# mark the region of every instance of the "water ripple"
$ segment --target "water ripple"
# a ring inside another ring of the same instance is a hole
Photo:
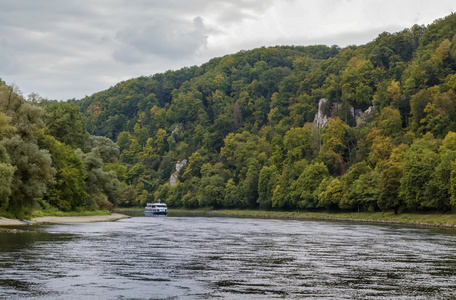
[[[37,299],[236,299],[242,298],[257,299],[303,298],[330,299],[448,299],[456,297],[456,233],[452,230],[307,221],[188,217],[149,218],[137,217],[114,222],[91,224],[69,224],[35,227],[26,232],[14,233],[2,232],[0,236],[0,299],[28,298]]]

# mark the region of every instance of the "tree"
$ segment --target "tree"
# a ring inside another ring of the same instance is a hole
[[[88,139],[84,148],[86,152],[82,152],[79,148],[76,153],[83,163],[87,177],[85,190],[89,195],[88,206],[94,208],[101,208],[110,210],[117,202],[117,194],[119,189],[120,183],[115,172],[111,170],[107,171],[103,169],[104,163],[117,161],[118,155],[118,146],[110,139],[102,137],[93,137],[93,136]]]
[[[451,209],[452,205],[451,201],[453,189],[452,184],[453,184],[452,177],[454,174],[454,167],[456,160],[456,133],[450,131],[445,137],[439,149],[439,161],[433,172],[427,191],[428,195],[424,200],[423,206],[429,209],[436,209],[442,212]]]
[[[84,152],[88,153],[93,152],[106,163],[109,162],[113,162],[118,160],[119,152],[119,146],[110,139],[105,137],[99,136],[90,136],[87,140],[84,146]]]
[[[239,207],[240,198],[240,194],[239,189],[232,178],[230,178],[227,182],[225,186],[224,197],[222,203],[223,207],[228,208]]]
[[[129,132],[124,131],[120,133],[117,138],[117,144],[119,147],[119,149],[120,153],[129,148],[131,143],[131,137],[129,133]]]
[[[387,90],[390,93],[392,102],[394,102],[398,99],[401,94],[401,91],[400,82],[397,81],[393,79],[391,82],[391,83]]]
[[[257,157],[262,153],[270,153],[270,146],[265,139],[257,136],[246,131],[241,132],[243,133],[232,133],[228,134],[224,141],[224,145],[221,149],[220,153],[222,157],[226,161],[230,168],[233,168],[236,172],[237,176],[241,171],[241,169],[247,165],[249,159]]]
[[[357,207],[359,212],[361,208],[362,210],[371,212],[375,211],[379,195],[379,191],[380,173],[375,170],[370,170],[366,173],[360,175],[358,179],[353,182],[349,189],[349,200],[352,207]]]
[[[414,126],[417,126],[414,128],[418,128],[420,123],[421,119],[425,118],[426,114],[425,111],[424,111],[428,103],[432,102],[432,95],[430,91],[428,90],[421,90],[411,98],[410,103],[411,109],[411,113],[413,117],[413,122]]]
[[[284,165],[283,170],[280,176],[276,187],[274,190],[272,200],[272,208],[290,208],[294,209],[296,207],[292,200],[292,191],[291,187],[294,181],[299,178],[299,177],[308,166],[308,162],[304,159],[290,165]]]
[[[56,171],[52,166],[52,160],[48,151],[40,148],[37,142],[37,137],[38,133],[44,126],[42,119],[44,113],[43,109],[37,106],[26,102],[18,92],[12,87],[0,82],[0,110],[9,117],[7,118],[0,114],[0,121],[7,124],[12,122],[1,130],[5,136],[0,141],[0,147],[5,150],[9,157],[11,166],[15,166],[15,170],[11,183],[11,193],[8,203],[8,209],[17,215],[22,215],[25,209],[33,207],[35,203],[35,199],[40,198],[44,195],[50,185],[54,184],[54,176]],[[7,183],[12,179],[7,175],[13,170],[7,166],[3,166],[4,182]],[[8,188],[6,188],[3,194],[9,194]],[[5,161],[7,156],[3,155]]]
[[[67,145],[56,140],[52,136],[45,135],[41,138],[41,142],[50,153],[53,161],[52,165],[56,170],[55,184],[51,187],[44,196],[44,199],[48,201],[48,203],[61,210],[66,211],[74,210],[78,207],[84,206],[89,197],[85,190],[86,185],[85,181],[87,177],[84,171],[84,167],[82,161],[75,153],[74,149]]]
[[[365,104],[370,104],[374,92],[372,86],[374,82],[374,79],[380,77],[380,73],[379,69],[376,69],[369,60],[365,60],[355,57],[350,59],[347,67],[341,75],[342,94],[341,99],[347,101],[351,104],[356,104],[360,105]]]
[[[222,177],[218,174],[208,174],[202,178],[199,186],[198,191],[196,196],[200,207],[213,207],[217,208],[221,207],[222,202],[224,198],[224,181]],[[210,165],[206,167],[213,168]]]
[[[277,184],[278,172],[277,167],[273,165],[274,166],[264,166],[261,170],[259,175],[258,186],[258,198],[257,202],[261,209],[267,209],[271,208],[272,204],[272,199],[274,190]]]
[[[402,128],[402,121],[401,116],[399,110],[389,107],[384,107],[382,110],[380,115],[378,127],[381,134],[388,137],[394,137],[399,134]]]
[[[378,135],[376,130],[374,130],[368,135],[367,139],[371,139],[371,150],[369,154],[368,160],[374,167],[378,162],[386,161],[389,157],[393,149],[393,145],[389,137],[385,137]]]
[[[165,150],[165,143],[167,136],[167,134],[165,130],[161,129],[159,129],[155,135],[156,136],[155,141],[155,149],[156,153],[158,153],[163,154]]]
[[[48,151],[43,149],[40,149],[36,143],[26,141],[15,134],[12,138],[2,140],[0,143],[7,151],[11,160],[11,165],[16,168],[11,187],[11,196],[9,204],[15,213],[20,214],[25,207],[31,208],[35,202],[34,199],[43,197],[47,190],[54,182],[54,176],[56,171],[52,166],[52,161]]]
[[[401,179],[403,174],[403,170],[400,164],[396,162],[390,162],[388,166],[382,173],[380,180],[379,195],[377,203],[380,209],[385,210],[389,209],[393,209],[395,214],[398,214],[398,211],[402,204],[402,200],[399,195],[399,191],[401,184]]]
[[[345,163],[343,157],[344,152],[346,148],[345,143],[345,137],[349,126],[336,116],[336,119],[330,119],[327,127],[322,135],[322,140],[323,142],[320,154],[322,157],[328,160],[334,172],[341,174],[345,173]]]
[[[47,103],[44,107],[47,113],[43,117],[43,119],[46,124],[46,134],[53,136],[59,141],[64,143],[74,148],[81,148],[88,136],[86,129],[86,123],[84,118],[80,111],[80,108],[71,102],[62,102],[55,101]]]
[[[201,170],[202,166],[206,163],[207,158],[203,156],[198,152],[194,152],[190,157],[188,160],[189,161],[188,166],[187,166],[183,175],[184,178],[197,177],[201,177]]]
[[[9,197],[12,192],[11,187],[13,179],[14,172],[17,171],[15,167],[11,165],[11,161],[6,149],[0,145],[0,211],[6,209],[9,201]],[[0,112],[0,139],[2,139],[9,135],[14,133],[16,129],[14,126],[10,125],[11,118]]]
[[[428,189],[432,174],[433,173],[438,161],[438,156],[433,150],[433,142],[428,138],[423,138],[415,141],[406,153],[403,167],[404,172],[401,180],[400,195],[404,200],[407,206],[411,209],[422,209],[426,207],[425,202],[427,197],[429,196],[426,191]]]
[[[322,162],[309,165],[301,174],[297,180],[293,182],[291,186],[292,194],[296,195],[293,200],[296,207],[302,209],[309,208],[313,208],[317,207],[318,201],[318,188],[323,180],[330,177],[328,169]]]
[[[284,145],[287,155],[287,163],[293,163],[300,160],[304,158],[309,158],[313,151],[316,147],[316,140],[312,137],[310,129],[306,127],[301,127],[299,128],[292,128],[286,132],[284,139]]]
[[[329,210],[330,209],[338,206],[342,198],[342,186],[340,181],[337,177],[333,179],[325,179],[321,184],[327,186],[318,196],[318,207],[324,207]]]

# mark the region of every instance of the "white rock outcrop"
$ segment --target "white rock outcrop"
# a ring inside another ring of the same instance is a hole
[[[177,182],[178,176],[181,169],[187,165],[187,159],[183,159],[182,161],[178,161],[176,164],[176,171],[171,174],[170,179],[170,186],[174,186]]]
[[[323,128],[324,127],[328,124],[329,119],[328,116],[325,115],[322,110],[322,105],[326,103],[328,100],[329,99],[321,98],[318,105],[318,111],[315,117],[314,121],[319,129]]]

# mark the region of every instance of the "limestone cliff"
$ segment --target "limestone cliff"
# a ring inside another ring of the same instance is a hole
[[[180,170],[187,165],[187,159],[183,159],[185,160],[179,161],[176,164],[176,171],[171,174],[170,179],[170,186],[174,186],[176,184]]]

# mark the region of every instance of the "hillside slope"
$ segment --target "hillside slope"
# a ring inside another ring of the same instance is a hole
[[[336,46],[289,46],[261,48],[212,59],[206,64],[129,80],[76,102],[87,118],[87,129],[91,134],[105,136],[116,141],[121,151],[121,163],[128,167],[126,174],[120,174],[134,189],[129,201],[120,202],[124,206],[136,205],[159,198],[171,206],[198,207],[202,206],[252,208],[359,210],[400,210],[447,211],[456,206],[456,93],[456,15],[452,14],[427,26],[415,26],[397,33],[382,33],[374,41],[362,46],[352,46],[341,49]],[[168,183],[172,173],[176,171],[176,162],[183,166],[175,175],[176,182]],[[314,121],[318,111],[320,116],[318,124]]]

